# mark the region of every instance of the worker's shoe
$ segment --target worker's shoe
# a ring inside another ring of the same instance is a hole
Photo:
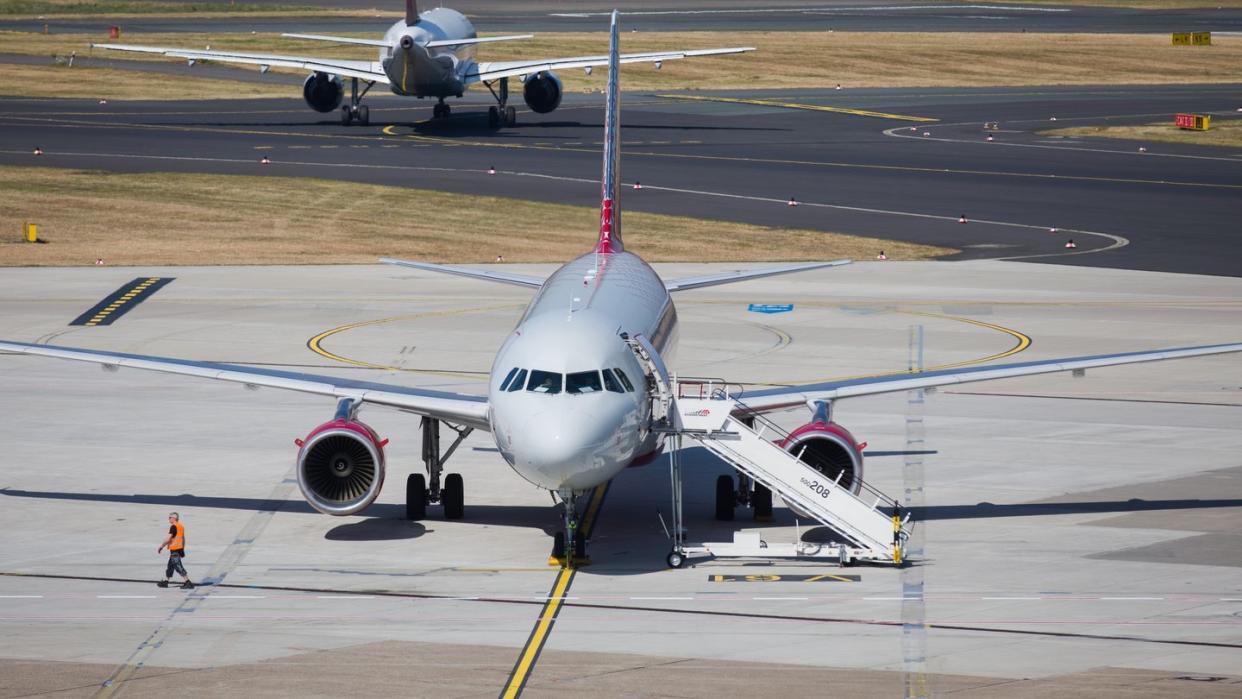
[[[180,585],[180,589],[192,589],[196,586],[193,583],[187,580]]]
[[[169,582],[166,580],[162,580],[158,582],[157,581],[157,586],[161,588],[166,588],[169,586]]]

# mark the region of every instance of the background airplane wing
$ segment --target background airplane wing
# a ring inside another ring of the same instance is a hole
[[[524,75],[546,70],[594,67],[607,65],[609,60],[608,55],[595,55],[564,58],[518,61],[489,62],[477,63],[475,72],[467,73],[465,77],[467,84],[482,81],[489,82],[500,78]],[[707,49],[645,53],[620,54],[619,63],[657,62],[702,56],[742,53],[755,50],[752,46],[729,48]]]
[[[388,84],[389,80],[378,62],[338,59],[326,59],[269,54],[153,47],[119,44],[91,44],[92,48],[99,48],[122,51],[149,53],[195,61],[204,60],[251,65],[304,69]]]
[[[791,264],[755,270],[737,270],[716,274],[670,280],[665,282],[666,290],[672,292],[725,284],[783,274],[835,266],[850,264],[851,260],[843,259],[827,262],[818,262]]]
[[[532,288],[540,288],[545,280],[539,277],[489,270],[480,270],[462,267],[388,258],[380,258],[380,262],[387,264],[443,273],[454,275],[505,283]]]
[[[486,397],[353,380],[321,375],[227,364],[16,342],[0,341],[0,351],[96,363],[108,368],[124,367],[221,380],[255,386],[291,390],[388,406],[489,431],[488,404]]]
[[[1044,360],[1028,362],[858,378],[746,392],[740,397],[740,402],[757,412],[770,412],[797,407],[810,401],[836,399],[947,385],[1136,363],[1238,352],[1242,352],[1242,343],[1225,344]]]

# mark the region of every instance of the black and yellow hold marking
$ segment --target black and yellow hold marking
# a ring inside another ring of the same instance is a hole
[[[139,303],[145,300],[161,288],[171,282],[175,278],[149,277],[139,277],[126,284],[74,320],[69,324],[84,326],[110,325],[118,318],[131,310]]]
[[[862,579],[860,575],[846,575],[824,574],[811,575],[807,574],[778,575],[758,574],[746,575],[730,574],[712,574],[708,576],[709,582],[847,582],[858,582]]]
[[[676,100],[716,102],[753,105],[789,109],[840,113],[852,115],[915,122],[935,122],[940,120],[935,118],[896,114],[866,110],[826,105],[800,104],[775,100],[704,96],[678,95],[664,94],[657,97]]]
[[[576,572],[575,561],[571,561],[569,565],[562,567],[556,576],[546,601],[542,608],[534,626],[500,694],[500,699],[514,699],[520,696],[538,659],[544,645],[563,606],[564,601]],[[580,526],[585,537],[589,538],[606,494],[609,483],[595,487]]]

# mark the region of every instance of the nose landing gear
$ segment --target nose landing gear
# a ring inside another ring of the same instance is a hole
[[[549,564],[569,568],[588,564],[590,560],[587,554],[587,543],[577,510],[577,501],[580,493],[573,491],[561,491],[563,514],[563,531],[557,532],[554,536],[552,553],[549,559]]]

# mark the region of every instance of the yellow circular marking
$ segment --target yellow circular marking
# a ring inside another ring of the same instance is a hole
[[[477,374],[439,370],[414,369],[357,360],[330,352],[322,346],[323,340],[346,331],[368,326],[385,324],[400,321],[476,313],[502,309],[519,308],[522,304],[509,303],[482,307],[436,311],[390,317],[352,323],[336,327],[320,333],[309,339],[307,343],[308,349],[325,358],[359,367],[386,370],[455,377],[477,378]]]

